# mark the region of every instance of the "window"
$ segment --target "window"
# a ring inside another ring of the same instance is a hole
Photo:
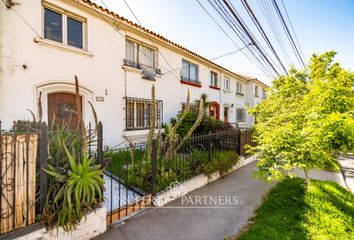
[[[44,13],[44,37],[47,39],[54,40],[52,41],[62,42],[63,38],[62,27],[62,15],[58,13],[51,10],[45,8]]]
[[[243,84],[238,82],[236,82],[236,95],[244,96],[242,95],[244,95],[243,92]]]
[[[198,104],[194,103],[190,103],[189,106],[190,104],[190,112],[198,114],[199,110],[199,108]],[[186,104],[184,101],[182,104],[182,112],[183,112],[186,106]]]
[[[131,98],[126,98],[126,110],[125,108],[126,116],[126,130],[138,130],[149,129],[150,127],[150,118],[151,104],[149,99]],[[161,100],[158,100],[156,105],[157,107],[157,128],[161,126],[162,124],[162,107],[163,105]]]
[[[83,23],[70,17],[67,17],[67,41],[68,45],[73,46],[79,48],[83,48]]]
[[[62,43],[77,48],[84,49],[84,21],[78,20],[77,18],[70,15],[64,14],[59,11],[53,10],[46,7],[44,9],[44,38],[54,41]]]
[[[230,79],[228,77],[224,77],[224,90],[230,91]]]
[[[126,40],[126,58],[124,61],[124,65],[136,68],[141,69],[145,66],[147,67],[154,68],[156,72],[160,74],[161,72],[157,67],[157,52],[156,50],[146,46],[130,40]]]
[[[262,98],[265,99],[266,99],[266,90],[264,89],[262,89]]]
[[[259,97],[259,87],[257,86],[255,86],[255,97]]]
[[[211,87],[218,88],[218,74],[215,72],[211,71],[210,74],[211,75],[210,84]]]
[[[192,83],[200,85],[201,84],[198,79],[198,65],[195,64],[190,62],[183,59],[182,62],[182,73],[181,71],[182,77],[181,75],[182,81],[183,81]]]
[[[237,108],[236,111],[236,122],[238,123],[245,122],[246,116],[246,110],[241,108]]]

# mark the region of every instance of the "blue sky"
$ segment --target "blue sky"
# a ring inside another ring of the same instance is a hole
[[[141,22],[143,26],[160,34],[177,43],[210,59],[237,49],[236,47],[201,8],[195,0],[126,0]],[[314,52],[319,53],[328,50],[334,50],[339,53],[336,58],[345,68],[354,69],[354,1],[350,0],[283,0],[303,51],[306,61]],[[269,84],[272,79],[261,71],[240,52],[217,60],[215,62],[233,71],[252,75]],[[102,0],[108,8],[129,19],[136,22],[123,0]],[[273,44],[277,46],[276,40],[272,34],[258,4],[265,0],[248,1],[261,23],[269,34]],[[239,0],[232,0],[247,24],[256,32]],[[206,0],[200,0],[201,2],[225,29],[232,34],[225,24],[210,7]],[[293,54],[284,62],[287,66],[291,64],[298,65]],[[95,0],[98,4],[103,5],[101,0]],[[286,49],[291,52],[291,46]],[[281,1],[277,0],[280,6]],[[235,35],[230,35],[236,39]]]

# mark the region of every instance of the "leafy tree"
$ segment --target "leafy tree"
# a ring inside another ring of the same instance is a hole
[[[268,98],[255,107],[250,109],[250,113],[257,116],[257,122],[254,126],[255,130],[254,137],[259,146],[250,149],[259,153],[258,175],[268,180],[280,180],[287,175],[293,175],[294,169],[300,168],[305,171],[306,179],[309,184],[308,171],[312,168],[325,169],[336,164],[336,158],[339,152],[348,152],[354,150],[354,95],[353,91],[354,81],[354,73],[342,68],[339,63],[334,63],[333,59],[336,53],[332,51],[317,55],[313,55],[306,69],[300,71],[293,67],[288,76],[281,76],[273,80],[273,85],[268,92]]]

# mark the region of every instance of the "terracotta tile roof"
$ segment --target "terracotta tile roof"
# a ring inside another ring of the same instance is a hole
[[[131,21],[119,15],[118,14],[95,3],[90,0],[82,0],[81,2],[95,8],[100,11],[104,12],[112,16],[113,17],[118,19],[135,28],[153,36],[168,44],[173,46],[191,55],[209,63],[210,64],[216,66],[216,67],[221,69],[228,73],[248,81],[256,80],[262,84],[267,85],[255,78],[241,74],[236,73],[219,65],[204,57],[168,39],[162,36]]]

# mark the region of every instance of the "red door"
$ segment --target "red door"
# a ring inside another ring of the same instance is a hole
[[[220,107],[218,103],[213,101],[213,102],[210,103],[209,108],[209,116],[212,118],[219,120],[220,116],[219,117]]]
[[[49,126],[52,126],[54,120],[54,127],[56,128],[61,127],[64,123],[71,129],[76,129],[78,125],[78,120],[76,102],[76,98],[75,94],[62,92],[57,92],[59,93],[54,93],[48,94],[48,120]],[[82,98],[80,95],[80,108],[82,113]]]

